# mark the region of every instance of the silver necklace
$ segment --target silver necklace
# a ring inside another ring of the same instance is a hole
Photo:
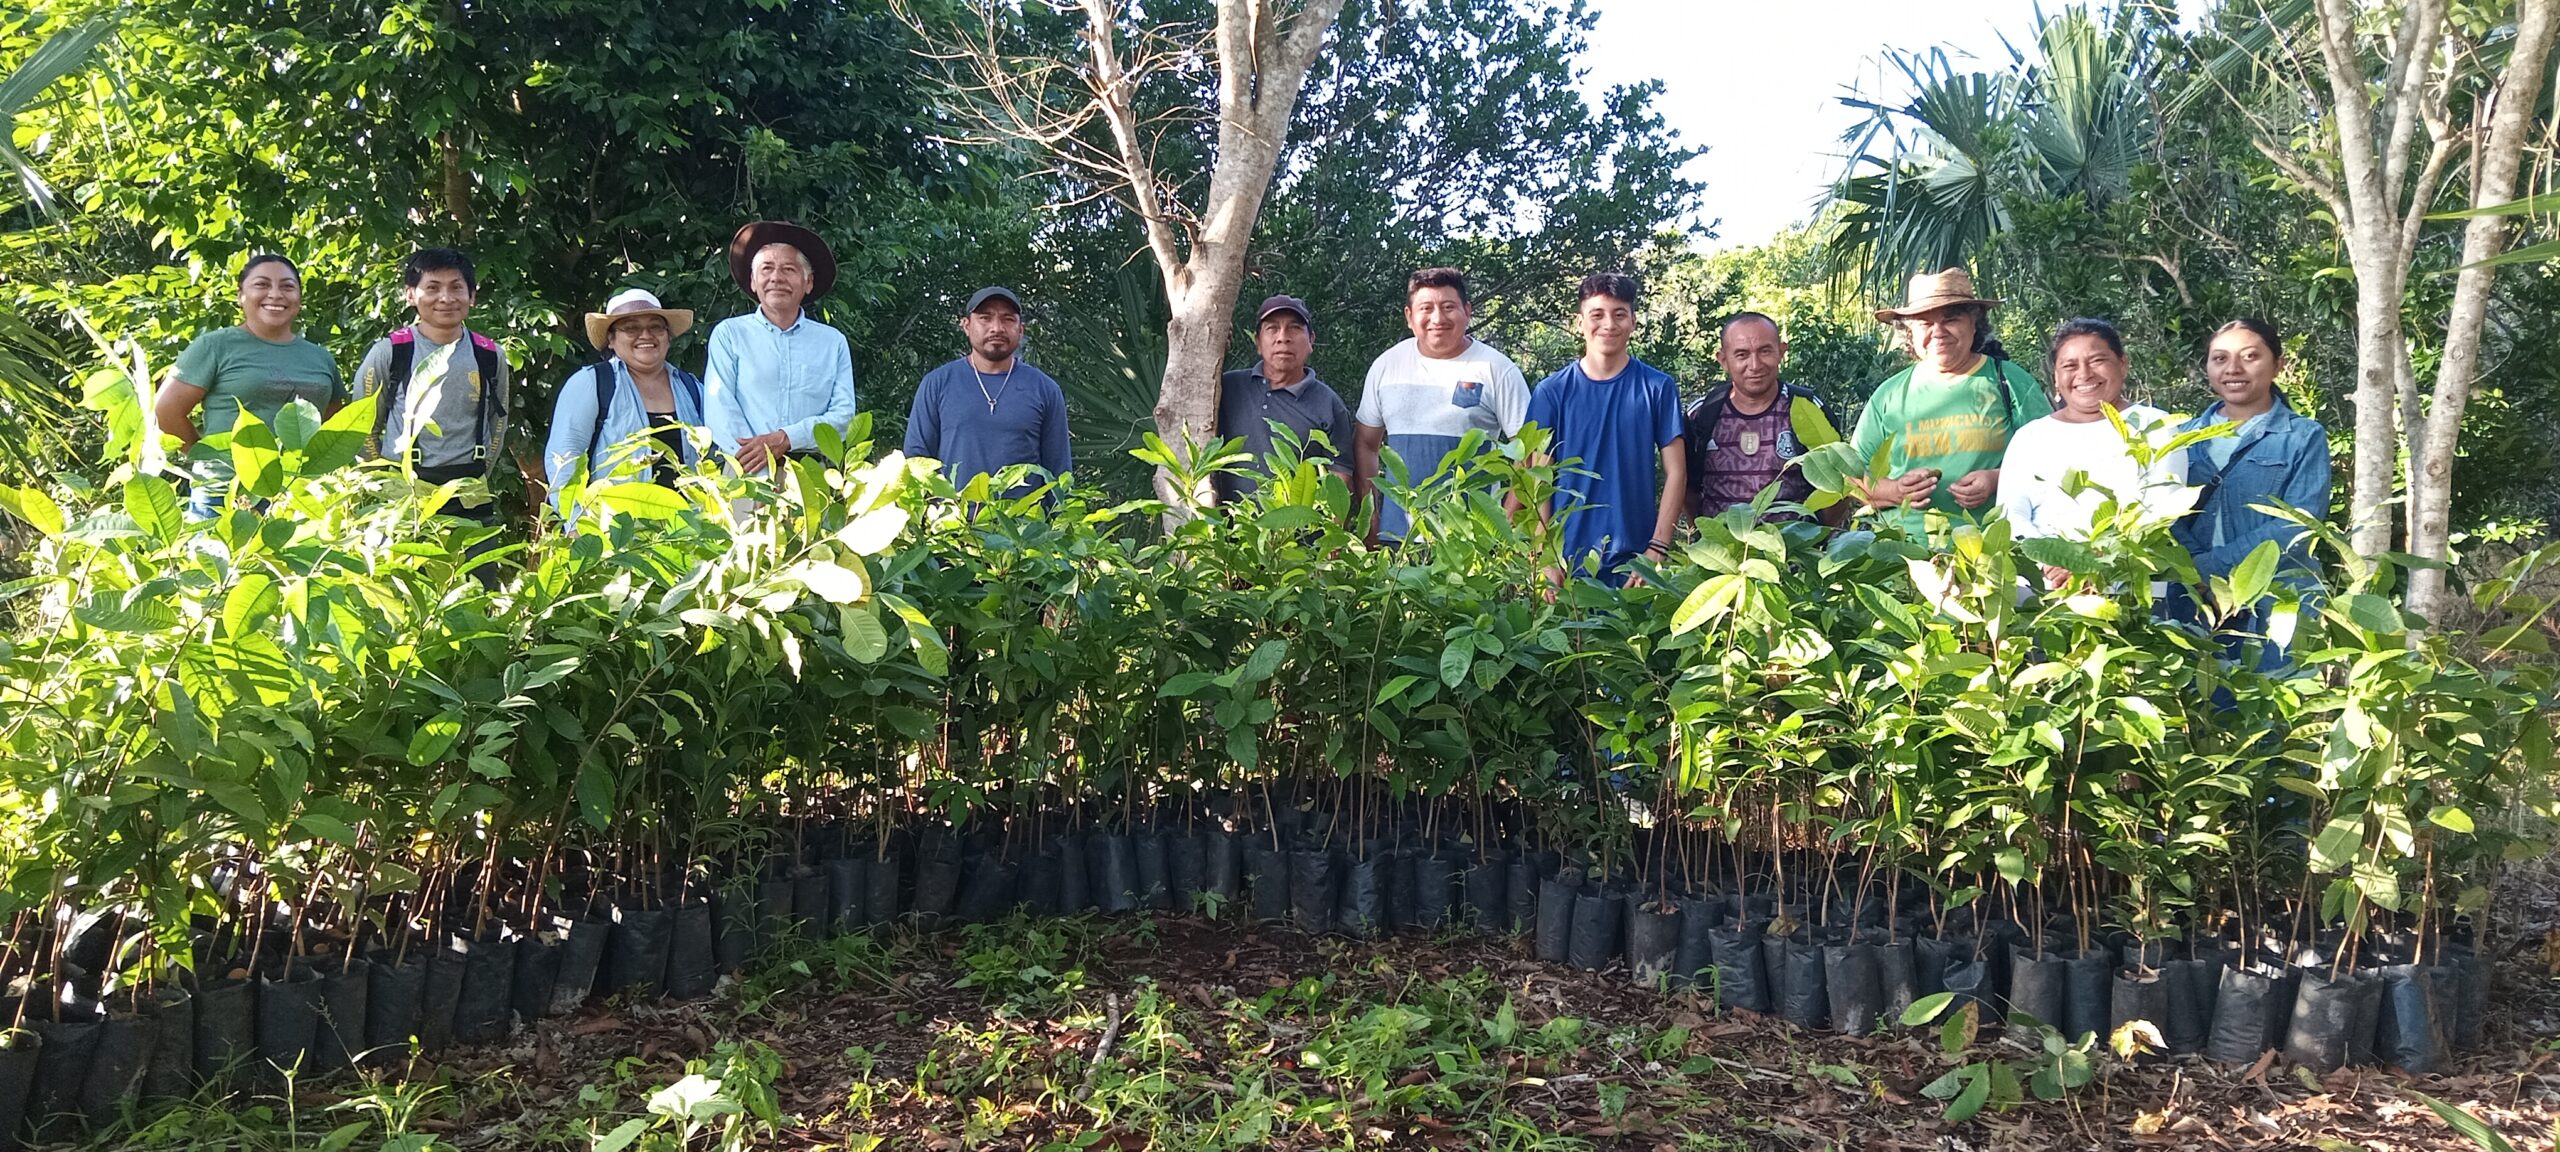
[[[1009,365],[994,393],[989,393],[982,374],[972,366],[972,372],[990,413],[994,413],[999,399],[1009,387],[1010,380],[1018,364],[1018,360]]]

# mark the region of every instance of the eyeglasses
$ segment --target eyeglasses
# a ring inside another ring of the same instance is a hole
[[[616,335],[640,336],[647,335],[667,336],[671,331],[671,327],[662,320],[653,320],[619,323],[612,326],[610,332]]]

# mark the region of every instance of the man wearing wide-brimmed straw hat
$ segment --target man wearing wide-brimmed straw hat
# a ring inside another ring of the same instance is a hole
[[[1979,295],[1965,269],[1952,268],[1911,278],[1903,306],[1876,309],[1876,318],[1900,328],[1918,362],[1878,385],[1862,413],[1850,441],[1862,458],[1871,458],[1879,448],[1890,444],[1885,478],[1860,486],[1867,505],[1916,536],[1925,530],[1925,509],[1961,519],[1976,519],[1991,512],[1999,484],[1999,466],[2010,437],[2020,427],[2051,412],[2044,388],[2028,371],[2009,360],[1989,326],[1987,313],[2001,301]]]
[[[848,342],[839,331],[806,315],[804,303],[832,290],[837,265],[830,249],[814,231],[783,221],[756,221],[739,229],[728,252],[733,280],[758,302],[758,310],[722,321],[712,331],[706,373],[706,407],[717,444],[750,472],[761,472],[785,455],[816,449],[815,427],[825,422],[843,430],[856,414],[856,392]]]
[[[634,288],[615,294],[602,311],[586,313],[583,324],[592,345],[610,355],[608,360],[579,370],[559,387],[544,456],[547,481],[557,506],[561,489],[584,461],[590,488],[640,478],[672,486],[682,465],[695,464],[701,451],[692,432],[705,427],[703,382],[667,361],[673,341],[693,327],[692,310],[665,308],[653,293]],[[636,461],[647,465],[644,473],[623,475],[623,464]]]

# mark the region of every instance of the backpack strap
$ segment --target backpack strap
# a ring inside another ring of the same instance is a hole
[[[492,411],[503,414],[496,396],[502,367],[501,352],[495,341],[477,332],[466,332],[471,343],[478,371],[478,407],[475,425],[474,461],[485,463],[492,447],[489,442],[495,427]]]
[[[600,445],[614,391],[615,374],[610,360],[603,360],[592,366],[596,413],[587,450],[587,456],[591,471],[596,463],[595,455]]]
[[[2010,362],[2003,354],[1986,355],[1986,365],[1990,370],[1995,389],[2003,405],[2004,423],[2011,433],[2015,432],[2017,424],[2017,410],[2010,380],[2006,374],[2006,368]]]
[[[703,410],[702,384],[699,378],[681,369],[671,368],[671,379],[674,384],[682,389],[686,397],[691,400],[697,413]]]
[[[413,368],[415,352],[415,335],[412,326],[403,326],[390,335],[390,356],[384,382],[378,394],[373,433],[378,445],[387,428],[390,415],[404,400],[406,386]]]

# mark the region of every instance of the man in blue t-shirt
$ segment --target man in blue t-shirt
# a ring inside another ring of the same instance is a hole
[[[955,486],[964,489],[979,475],[992,475],[1013,464],[1033,464],[1054,479],[1071,470],[1071,456],[1064,397],[1058,384],[1043,371],[1019,359],[1023,328],[1020,302],[1013,292],[1001,287],[986,287],[971,296],[959,321],[971,348],[968,355],[926,373],[911,406],[904,447],[907,456],[937,458]]]
[[[1586,344],[1583,357],[1542,381],[1532,392],[1527,421],[1551,432],[1548,458],[1565,464],[1552,504],[1541,516],[1564,515],[1562,567],[1549,571],[1553,583],[1590,568],[1604,582],[1620,585],[1634,578],[1624,567],[1639,554],[1660,563],[1671,546],[1686,489],[1686,459],[1678,387],[1671,376],[1628,355],[1640,290],[1634,276],[1601,272],[1585,278],[1579,286],[1576,325]]]

